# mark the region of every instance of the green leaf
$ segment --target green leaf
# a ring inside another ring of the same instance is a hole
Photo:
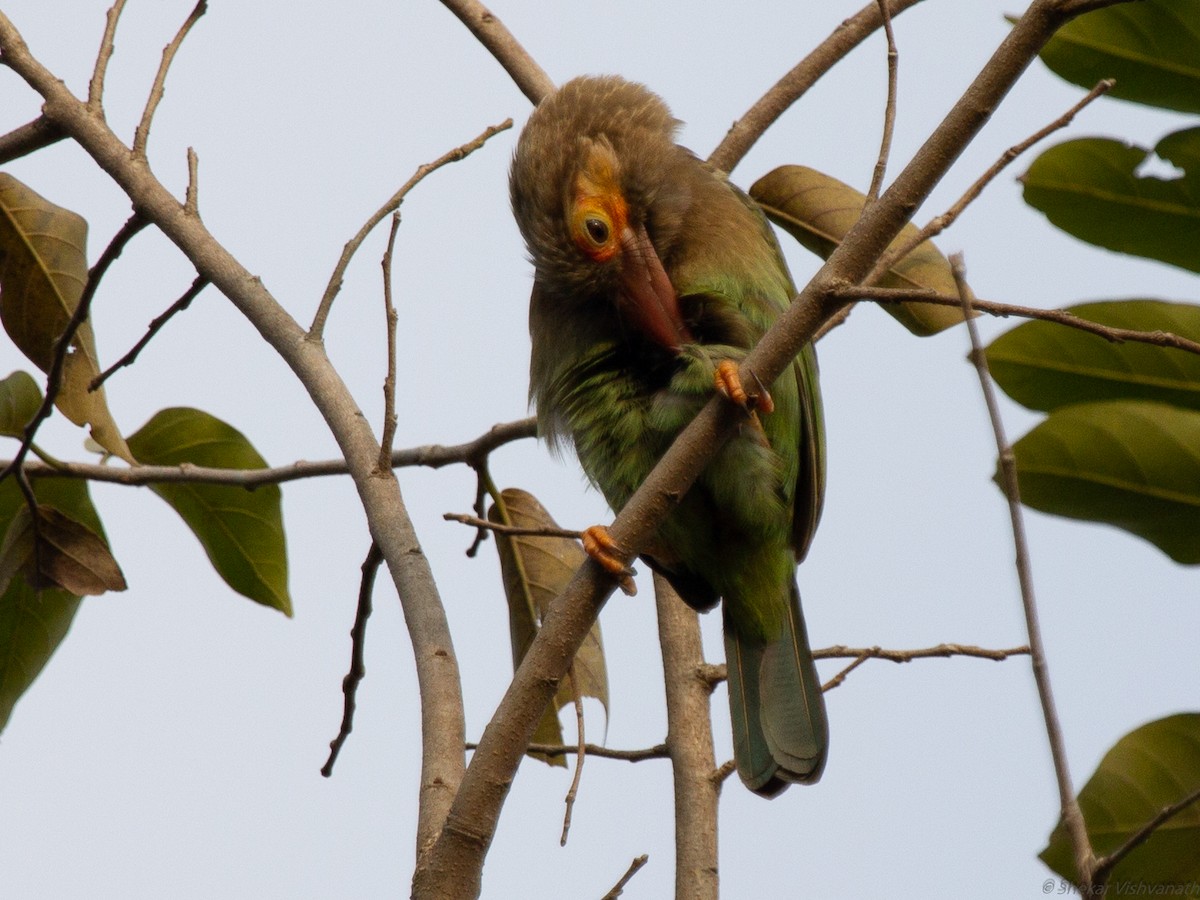
[[[1125,735],[1106,753],[1095,773],[1079,793],[1078,799],[1094,849],[1102,856],[1115,850],[1165,808],[1179,802],[1200,787],[1200,713],[1184,713],[1150,722]],[[1131,851],[1112,872],[1109,896],[1134,896],[1133,891],[1121,892],[1119,885],[1139,886],[1141,896],[1171,896],[1170,891],[1155,891],[1155,885],[1177,888],[1200,881],[1200,804],[1193,803],[1162,824],[1144,844]],[[1071,880],[1077,880],[1073,854],[1065,827],[1060,820],[1040,857],[1051,869]]]
[[[49,373],[55,354],[54,346],[78,306],[88,278],[86,256],[87,222],[75,213],[52,204],[11,176],[0,172],[0,321],[18,348],[42,371]],[[91,436],[109,452],[133,463],[130,451],[107,407],[103,387],[93,392],[87,386],[101,373],[91,324],[86,319],[76,332],[64,365],[55,406],[76,425],[90,424]]]
[[[288,575],[285,535],[282,521],[280,488],[276,485],[261,485],[252,490],[230,485],[167,483],[151,487],[180,515],[199,540],[217,572],[233,590],[253,600],[292,616],[292,604],[287,585]],[[186,408],[170,408],[159,411],[140,430],[129,438],[130,447],[142,463],[162,465],[191,465],[231,469],[264,469],[267,464],[241,432],[203,411]]]
[[[1200,410],[1200,356],[1185,351],[1135,342],[1113,343],[1100,336],[1047,321],[1029,321],[999,336],[985,351],[992,376],[1009,396],[1028,408],[1045,411],[1075,403],[1114,399],[1144,399]],[[1111,327],[1151,332],[1162,331],[1200,342],[1200,305],[1133,299],[1080,304],[1066,310],[1084,319]]]
[[[801,245],[823,258],[828,258],[860,216],[866,196],[835,178],[804,166],[787,165],[776,168],[751,186],[749,193],[773,222],[793,236]],[[944,294],[957,295],[957,288],[948,262],[931,241],[925,241],[896,263],[878,282],[879,287],[908,289],[919,288],[930,289]],[[960,308],[924,303],[886,303],[882,307],[915,335],[931,335],[964,321]],[[899,234],[888,249],[905,244],[920,232],[911,222]]]
[[[1168,179],[1136,174],[1151,151],[1106,138],[1087,138],[1064,142],[1043,152],[1022,177],[1025,202],[1044,213],[1054,225],[1081,240],[1116,251],[1161,261],[1200,273],[1200,127],[1169,134],[1154,149],[1158,156],[1184,170],[1180,177]]]
[[[584,562],[586,555],[576,540],[557,537],[497,535],[496,539],[509,611],[514,670],[518,667],[534,638],[547,609]],[[599,622],[592,627],[576,655],[567,678],[561,683],[552,705],[547,707],[531,739],[534,743],[563,744],[563,737],[557,714],[560,709],[573,705],[575,689],[582,696],[597,698],[608,714],[609,702],[607,675]],[[559,528],[553,519],[532,494],[510,487],[501,492],[503,511],[495,504],[488,511],[489,520],[524,528]],[[562,756],[549,757],[539,754],[529,754],[552,765],[567,765]]]
[[[25,425],[35,416],[42,403],[42,396],[36,382],[28,373],[19,370],[12,373],[0,382],[0,435],[18,438],[22,438]]]
[[[1042,50],[1040,56],[1050,69],[1065,80],[1089,89],[1105,78],[1115,78],[1116,84],[1108,95],[1144,104],[1191,113],[1200,113],[1200,17],[1197,13],[1196,0],[1141,0],[1141,2],[1120,4],[1086,13],[1060,28]]]
[[[25,578],[19,576],[10,578],[0,593],[0,731],[8,721],[14,705],[36,678],[66,635],[80,602],[80,597],[58,588],[37,591]],[[71,479],[47,479],[33,482],[38,503],[55,506],[103,538],[103,529],[89,496],[86,481]],[[0,482],[0,539],[7,535],[19,512],[27,507],[14,478]]]
[[[1047,419],[1013,445],[1022,503],[1051,514],[1114,525],[1148,540],[1178,563],[1200,564],[1200,413],[1162,404],[1143,401],[1108,401],[1063,407],[1052,412]]]

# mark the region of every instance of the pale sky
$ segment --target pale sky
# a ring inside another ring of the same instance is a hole
[[[355,730],[330,781],[317,772],[338,726],[360,564],[369,542],[350,480],[327,477],[284,488],[294,620],[233,595],[176,515],[148,491],[96,485],[92,492],[131,589],[85,601],[66,641],[17,708],[0,741],[0,894],[25,898],[381,898],[407,895],[413,860],[420,727],[411,650],[389,578],[379,578]],[[189,145],[200,155],[200,210],[208,226],[301,322],[308,323],[343,244],[415,168],[509,116],[523,124],[530,105],[459,22],[435,1],[338,3],[213,2],[177,57],[149,144],[156,173],[182,195]],[[888,896],[1042,897],[1050,873],[1036,858],[1057,818],[1058,797],[1028,660],[868,662],[828,696],[832,751],[822,782],[764,802],[731,779],[722,796],[720,834],[723,897]],[[813,644],[918,648],[949,641],[1004,648],[1025,643],[1006,508],[991,479],[996,455],[963,330],[916,340],[877,309],[864,306],[819,346],[829,437],[829,483],[823,525],[798,577]],[[526,413],[528,264],[507,204],[507,171],[517,128],[421,184],[406,201],[395,261],[403,380],[397,446],[461,442]],[[1027,514],[1050,667],[1077,787],[1117,738],[1148,720],[1195,707],[1198,574],[1121,531]],[[858,6],[844,2],[539,4],[496,1],[493,9],[555,80],[608,71],[648,83],[687,124],[681,140],[704,156],[753,100]],[[588,760],[567,848],[557,845],[570,771],[523,763],[484,870],[485,898],[600,898],[640,853],[651,857],[624,892],[630,900],[671,896],[673,851],[669,764]],[[297,383],[229,303],[211,287],[107,388],[117,422],[131,433],[163,406],[198,406],[240,428],[272,464],[335,456],[333,441]],[[1195,276],[1089,247],[1056,231],[1022,202],[1016,178],[1033,154],[1010,167],[938,244],[963,253],[979,297],[1038,306],[1137,296],[1197,300]],[[468,738],[478,738],[511,675],[506,613],[493,546],[466,560],[473,533],[441,515],[471,509],[475,478],[463,468],[401,472],[401,486],[443,594],[464,679]],[[884,98],[884,43],[871,40],[800,101],[733,173],[743,187],[782,163],[808,164],[865,189],[877,154]],[[897,19],[901,88],[891,174],[896,174],[1002,38],[1020,3],[931,1]],[[607,735],[598,708],[589,708],[589,737],[620,749],[653,746],[666,732],[650,579],[636,599],[615,595],[602,615],[612,699]],[[193,269],[166,239],[147,231],[124,252],[95,301],[94,323],[102,359],[115,360],[191,282]],[[327,348],[372,423],[380,422],[384,343],[379,268],[386,226],[361,250],[330,320]],[[1036,63],[918,217],[940,213],[1004,150],[1058,116],[1081,95]],[[103,28],[106,2],[13,0],[0,5],[44,64],[83,95]],[[130,213],[122,195],[78,148],[65,142],[5,169],[91,223],[90,260]],[[161,51],[192,4],[130,2],[110,70],[105,106],[117,133],[130,138]],[[581,528],[610,517],[575,465],[528,441],[493,456],[495,480],[535,492],[564,526]],[[1193,120],[1103,99],[1079,117],[1069,136],[1113,134],[1147,146]],[[13,73],[0,70],[0,132],[35,118],[41,102]],[[60,458],[87,459],[80,433],[55,416],[40,441]],[[713,701],[719,760],[731,755],[725,694]],[[784,237],[795,280],[804,282],[818,262]],[[1005,424],[1014,440],[1038,418],[1004,401]],[[0,377],[30,365],[0,336]],[[721,661],[719,616],[704,618],[708,658]],[[982,320],[986,338],[1013,324]]]

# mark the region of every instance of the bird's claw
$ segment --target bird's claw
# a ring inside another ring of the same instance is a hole
[[[604,525],[593,525],[582,532],[581,540],[586,553],[609,574],[616,579],[622,591],[629,596],[636,594],[636,587],[633,580],[634,570],[627,566],[623,560],[623,553]]]
[[[752,415],[756,410],[768,414],[774,411],[774,403],[769,392],[753,370],[747,370],[757,386],[753,393],[747,392],[742,383],[740,371],[736,362],[726,359],[718,363],[714,375],[715,386],[718,391]]]

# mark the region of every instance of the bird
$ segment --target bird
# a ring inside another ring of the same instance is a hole
[[[557,451],[573,448],[585,475],[618,513],[682,430],[718,389],[744,410],[736,434],[718,451],[640,555],[691,606],[704,612],[721,604],[735,764],[742,782],[758,795],[773,797],[793,783],[815,783],[823,773],[828,747],[827,716],[796,587],[796,565],[806,556],[822,511],[825,475],[824,427],[815,351],[809,343],[772,385],[741,377],[741,361],[797,294],[778,243],[761,209],[722,172],[675,142],[680,123],[660,97],[644,86],[616,76],[582,76],[566,82],[536,105],[518,139],[510,170],[510,204],[535,272],[530,302],[530,403],[535,407],[539,434]],[[600,525],[585,531],[584,549],[617,576],[623,571],[620,550]]]

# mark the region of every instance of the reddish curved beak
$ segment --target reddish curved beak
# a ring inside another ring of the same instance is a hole
[[[620,236],[622,266],[619,308],[631,323],[657,344],[671,351],[678,351],[683,344],[695,342],[680,314],[677,294],[669,279],[644,227],[640,225],[635,228],[627,226]]]

